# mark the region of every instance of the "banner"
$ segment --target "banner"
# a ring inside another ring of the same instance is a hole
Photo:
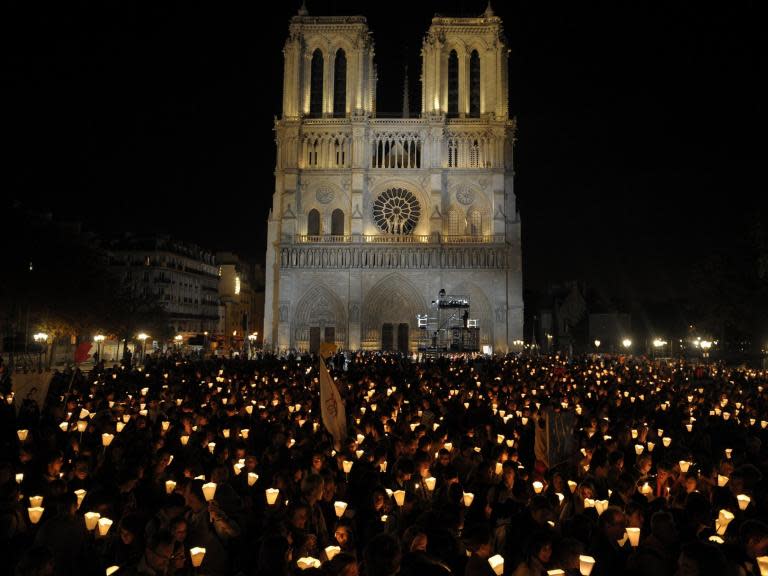
[[[28,399],[36,402],[41,412],[47,395],[52,375],[48,372],[39,373],[34,371],[30,373],[13,373],[11,376],[12,387],[17,415],[24,401]]]
[[[320,391],[321,413],[324,426],[333,437],[335,445],[337,450],[341,448],[341,443],[346,437],[346,419],[345,408],[337,387],[330,374],[321,353],[320,360],[319,375]]]
[[[550,407],[544,410],[536,424],[535,433],[535,457],[545,463],[550,469],[569,460],[573,456],[575,449],[574,429],[575,419],[572,412],[556,412]]]

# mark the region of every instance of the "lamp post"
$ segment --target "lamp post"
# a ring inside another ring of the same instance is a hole
[[[146,339],[150,336],[145,333],[142,332],[137,335],[137,339],[141,342],[141,362],[144,363],[145,355],[145,343]]]
[[[712,341],[705,340],[701,340],[699,345],[703,352],[702,353],[705,363],[708,363],[709,351],[712,346]]]
[[[178,335],[174,336],[174,341],[178,351],[180,351],[181,347],[183,343],[183,336],[180,334],[176,334]]]
[[[628,353],[632,345],[632,340],[628,338],[624,338],[622,341],[622,345],[624,348]]]
[[[662,348],[667,345],[667,342],[660,338],[655,338],[653,341],[654,352],[654,356],[658,355],[657,354],[659,349]]]
[[[601,342],[599,339],[595,339],[594,341],[594,345],[596,349],[596,353],[600,352],[599,351],[599,348],[601,344]]]
[[[101,359],[101,349],[102,343],[105,339],[105,336],[101,334],[98,334],[94,336],[94,340],[97,344],[97,355],[99,359],[100,361]]]
[[[43,348],[47,342],[48,336],[46,333],[41,332],[33,335],[33,339],[38,345],[38,371],[42,371],[42,360]]]

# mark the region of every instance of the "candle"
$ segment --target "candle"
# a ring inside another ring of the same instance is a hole
[[[353,464],[353,462],[348,460],[343,460],[342,467],[343,465],[343,471],[347,474],[349,474],[352,468]]]
[[[393,492],[393,493],[396,504],[401,507],[404,505],[405,495],[405,491],[401,490],[397,490]]]
[[[649,452],[653,452],[655,445],[653,442],[649,441],[648,443],[647,441],[647,447]]]
[[[113,522],[111,519],[105,517],[98,519],[98,531],[100,536],[106,536]]]
[[[343,516],[348,505],[346,502],[340,501],[336,501],[335,503],[334,501],[334,506],[335,512],[337,517],[340,518]]]
[[[269,488],[265,490],[267,503],[270,505],[275,505],[279,493],[279,489]]]
[[[577,487],[577,483],[576,482],[572,480],[568,480],[568,485],[571,492],[572,493],[574,493]]]
[[[381,474],[382,473],[386,473],[388,464],[386,460],[384,460],[379,466]]]
[[[691,464],[690,462],[683,460],[679,460],[679,465],[681,472],[686,473],[687,473]]]
[[[726,531],[728,524],[735,518],[734,514],[727,510],[721,509],[719,513],[718,519],[716,521],[716,530],[719,535],[724,535]]]
[[[216,443],[214,442],[209,442],[207,446],[208,446],[209,452],[212,454],[214,454]]]
[[[26,429],[20,429],[18,430],[17,431],[17,435],[20,441],[22,442],[26,441],[28,434],[28,430]]]
[[[206,549],[202,547],[194,547],[190,549],[190,554],[192,566],[196,568],[200,567],[203,561],[204,557],[206,553]]]
[[[77,498],[77,504],[78,510],[82,503],[87,493],[87,491],[83,489],[79,489],[74,491],[75,494]]]
[[[464,492],[463,495],[463,502],[466,507],[470,507],[474,499],[474,493]]]
[[[338,546],[329,546],[325,548],[326,558],[327,556],[328,561],[332,560],[335,556],[341,552],[341,548]]]
[[[298,568],[302,570],[306,570],[312,568],[320,568],[321,564],[319,560],[315,558],[311,557],[301,557],[297,561]]]
[[[28,507],[28,513],[29,517],[32,524],[37,524],[39,521],[45,509],[41,507]]]
[[[116,424],[116,430],[119,434],[124,429],[125,425],[125,423],[118,421]]]
[[[724,487],[730,479],[726,476],[720,475],[718,473],[717,482],[719,487]]]
[[[639,444],[635,444],[634,448],[637,456],[642,454],[644,450],[644,446],[643,446]]]
[[[582,576],[590,576],[591,573],[595,564],[595,560],[593,557],[585,555],[580,555],[579,558],[580,568],[580,572]]]
[[[768,556],[760,556],[762,557],[757,557],[757,561],[761,576],[768,576]]]
[[[540,494],[542,491],[544,486],[542,482],[538,481],[535,481],[532,483],[534,491],[536,494]]]
[[[181,444],[184,446],[186,446],[188,442],[189,438],[189,436],[187,435],[181,435],[180,438]]]
[[[726,459],[731,460],[732,450],[731,448],[726,448],[725,451]]]
[[[103,435],[102,433],[102,443],[105,448],[108,447],[111,443],[114,437],[114,435],[108,433],[104,433]]]
[[[664,446],[665,447],[669,447],[671,444],[672,440],[670,437],[666,437],[666,436],[662,438],[662,442]]]
[[[259,477],[257,473],[249,472],[247,482],[248,480],[248,486],[253,486],[257,481]]]
[[[31,507],[40,507],[42,506],[44,497],[42,496],[32,496],[30,497],[29,498]]]
[[[556,495],[558,499],[559,503],[559,505],[562,505],[564,501],[565,497],[564,494],[558,492]]]
[[[165,483],[165,487],[167,495],[168,494],[172,494],[175,489],[176,485],[176,482],[172,480],[167,480]]]
[[[640,532],[640,528],[631,527],[627,527],[626,530],[629,540],[631,547],[636,548],[639,544]]]
[[[87,428],[87,421],[83,420],[79,420],[77,423],[77,431],[81,433],[84,432]]]
[[[748,495],[742,494],[738,494],[737,497],[739,508],[739,509],[743,511],[746,510],[750,503],[751,499]]]
[[[215,494],[217,486],[217,484],[212,482],[208,482],[202,486],[202,488],[206,501],[210,501],[214,499]]]
[[[98,521],[100,517],[100,514],[96,512],[87,512],[84,516],[86,527],[88,531],[93,531],[97,526]]]
[[[66,421],[64,421],[59,424],[59,428],[64,432],[66,433],[68,431],[69,423]]]
[[[436,478],[430,476],[430,477],[424,479],[424,483],[430,492],[434,490],[436,483]]]
[[[106,576],[111,576],[117,572],[120,568],[120,566],[116,565],[114,565],[107,568],[106,569]]]
[[[488,561],[493,571],[497,576],[501,576],[504,571],[504,559],[501,555],[497,555],[490,557]]]

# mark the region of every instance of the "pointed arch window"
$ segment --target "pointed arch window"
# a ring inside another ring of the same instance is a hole
[[[307,226],[307,234],[310,236],[320,236],[320,215],[318,209],[313,209],[308,213]]]
[[[458,100],[459,102],[459,65],[457,52],[455,50],[451,50],[448,59],[448,108],[447,115],[450,117],[457,117],[459,113]]]
[[[310,117],[322,117],[323,88],[323,68],[324,64],[321,49],[316,49],[313,53],[311,63],[310,96],[310,108],[309,113]]]
[[[331,222],[331,234],[335,236],[343,236],[345,231],[345,223],[344,212],[340,209],[336,209],[332,211]]]
[[[469,84],[470,91],[469,114],[470,117],[480,117],[480,92],[481,88],[480,75],[480,58],[477,50],[473,50],[470,57],[469,76],[470,83]]]
[[[334,66],[334,91],[333,114],[335,118],[345,117],[346,113],[346,75],[347,65],[345,53],[343,49],[339,49],[336,54]]]
[[[468,231],[470,236],[483,236],[482,225],[482,216],[479,210],[471,210],[469,214],[468,221],[469,229]]]

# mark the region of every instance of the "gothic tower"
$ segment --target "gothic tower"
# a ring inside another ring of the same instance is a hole
[[[478,321],[479,343],[501,353],[519,345],[523,330],[520,226],[513,187],[512,158],[515,123],[508,116],[507,46],[501,22],[489,9],[478,18],[434,18],[422,46],[422,102],[420,118],[380,119],[376,117],[374,45],[364,17],[312,17],[303,9],[291,21],[284,51],[283,116],[276,121],[277,159],[273,200],[268,226],[265,346],[277,349],[316,349],[321,340],[334,341],[343,348],[417,350],[426,336],[416,317],[428,314],[440,290],[469,298],[472,319]]]

